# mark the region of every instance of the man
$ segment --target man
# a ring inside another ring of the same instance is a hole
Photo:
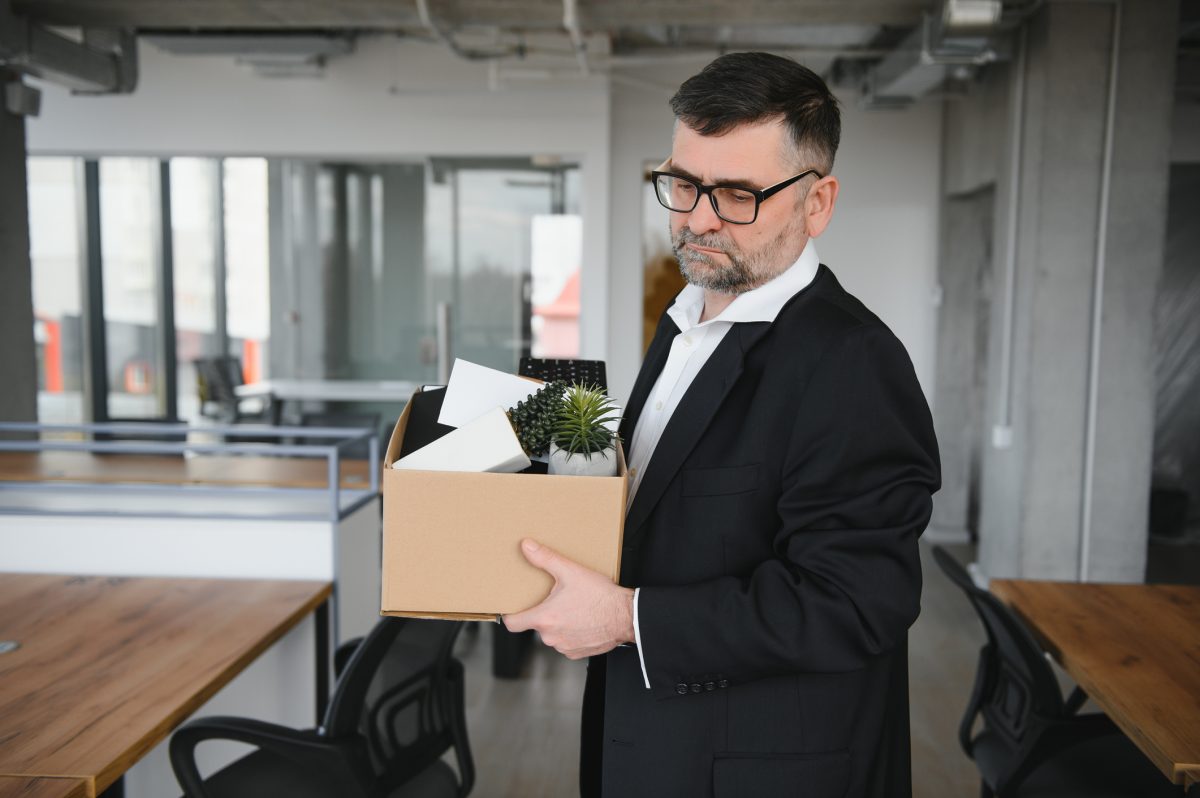
[[[511,630],[538,629],[544,642],[573,659],[591,655],[585,699],[581,783],[583,794],[619,797],[907,796],[911,793],[906,634],[918,613],[921,578],[917,541],[931,514],[931,495],[939,486],[938,456],[929,412],[903,345],[819,263],[813,241],[829,225],[840,186],[830,173],[841,130],[836,100],[817,75],[789,60],[757,52],[722,56],[684,83],[671,102],[677,119],[670,158],[654,176],[659,201],[671,210],[671,239],[688,284],[663,316],[633,389],[621,435],[629,450],[631,500],[626,521],[620,586],[529,540],[522,544],[527,558],[556,578],[554,590],[542,604],[504,620]]]

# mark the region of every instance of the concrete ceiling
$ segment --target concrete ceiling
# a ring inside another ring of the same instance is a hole
[[[14,12],[50,25],[116,27],[161,31],[321,29],[406,31],[424,29],[413,0],[116,0],[11,0]],[[930,0],[650,0],[578,0],[580,24],[586,32],[613,32],[620,28],[686,25],[705,28],[796,26],[913,26],[936,4]],[[488,27],[512,30],[562,30],[564,9],[562,0],[429,0],[429,13],[448,28]]]

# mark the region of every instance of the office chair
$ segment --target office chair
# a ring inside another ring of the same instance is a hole
[[[271,417],[267,403],[260,399],[240,399],[234,390],[243,383],[241,361],[237,357],[227,355],[207,358],[199,358],[194,361],[197,391],[202,415],[214,418],[224,423],[240,423],[247,420],[256,423],[278,423]],[[246,412],[247,405],[256,409]]]
[[[526,356],[519,360],[518,375],[546,381],[557,380],[570,384],[579,383],[595,386],[607,391],[606,363],[602,360],[562,359],[545,359]]]
[[[1049,798],[1153,798],[1178,794],[1177,790],[1103,713],[1077,714],[1088,697],[1078,686],[1065,701],[1056,678],[1042,648],[1015,613],[986,590],[977,587],[964,567],[941,547],[935,546],[932,554],[943,573],[966,594],[986,630],[987,642],[980,652],[975,684],[959,728],[959,742],[981,773],[981,798]],[[982,731],[973,735],[974,722],[982,716]]]
[[[384,617],[363,640],[340,647],[335,660],[341,672],[320,728],[301,731],[251,719],[224,717],[201,718],[183,725],[171,737],[169,759],[186,798],[247,798],[282,794],[292,798],[463,798],[474,784],[474,767],[467,737],[463,696],[463,666],[451,653],[461,622],[416,620]],[[252,745],[258,749],[206,778],[201,778],[195,760],[195,747],[204,740],[231,740]],[[455,751],[458,773],[440,757],[452,747]]]

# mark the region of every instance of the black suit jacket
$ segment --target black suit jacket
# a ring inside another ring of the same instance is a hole
[[[585,698],[581,784],[584,795],[668,798],[907,796],[911,794],[906,637],[919,609],[921,578],[917,541],[931,514],[931,495],[939,486],[938,454],[929,411],[904,347],[881,321],[845,290],[823,265],[812,283],[789,301],[773,323],[735,323],[697,376],[663,432],[626,520],[621,583],[640,587],[639,624],[651,689],[645,689],[636,648],[624,647],[591,661]],[[627,443],[678,329],[664,314],[635,384],[621,433]]]

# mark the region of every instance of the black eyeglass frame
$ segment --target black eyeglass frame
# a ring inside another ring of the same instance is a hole
[[[656,197],[662,206],[670,211],[680,213],[692,213],[698,205],[702,195],[707,195],[715,214],[726,223],[744,225],[756,222],[761,204],[772,196],[809,175],[816,175],[819,179],[823,177],[816,169],[809,169],[795,176],[763,189],[755,189],[737,185],[728,184],[706,185],[686,176],[664,171],[652,171],[651,175]],[[737,221],[729,219],[722,214],[712,192],[716,189],[731,189],[745,192],[754,196],[756,200],[753,217],[748,221]],[[698,189],[692,208],[685,210],[669,207],[658,192],[658,181],[660,177],[667,177],[689,183]]]

